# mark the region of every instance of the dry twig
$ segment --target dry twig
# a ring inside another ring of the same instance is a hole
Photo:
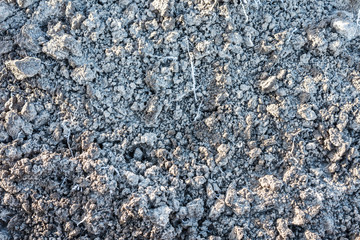
[[[195,101],[197,101],[196,90],[196,84],[195,73],[195,69],[193,61],[193,56],[190,52],[189,47],[188,39],[186,39],[188,55],[189,55],[191,68],[191,74],[193,82],[193,89]]]

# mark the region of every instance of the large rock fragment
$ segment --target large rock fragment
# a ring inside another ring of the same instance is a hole
[[[5,62],[6,67],[13,73],[16,79],[21,80],[34,76],[40,72],[42,68],[41,60],[37,58],[31,57],[27,57],[21,60],[12,60]]]

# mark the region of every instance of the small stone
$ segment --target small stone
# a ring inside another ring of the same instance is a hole
[[[56,36],[50,40],[50,41],[45,44],[42,50],[43,52],[57,60],[61,60],[68,59],[70,55],[70,54],[74,56],[80,57],[82,56],[81,45],[79,41],[75,40],[76,39],[72,36],[68,34],[65,34],[61,36]]]
[[[226,144],[221,144],[217,149],[218,154],[216,155],[215,160],[216,164],[219,166],[225,166],[228,162],[228,157],[227,155],[230,149],[230,147]]]
[[[96,74],[93,72],[89,66],[85,65],[86,66],[79,67],[75,69],[74,70],[71,74],[72,79],[81,85],[85,84],[90,82],[96,78]]]
[[[292,224],[299,226],[303,226],[305,223],[306,219],[304,211],[303,212],[300,208],[296,207],[295,210],[294,218],[293,219]]]
[[[172,165],[169,169],[169,173],[173,176],[176,176],[174,177],[178,176],[179,173],[178,168],[176,165]]]
[[[3,142],[7,140],[9,136],[7,133],[3,122],[0,122],[0,142]]]
[[[308,230],[306,230],[305,233],[305,239],[308,240],[321,240],[321,237],[317,234]]]
[[[225,156],[226,156],[226,155],[230,149],[228,145],[226,144],[221,144],[218,148],[217,146],[217,151],[220,155]]]
[[[234,226],[232,230],[229,235],[229,240],[242,240],[244,236],[244,229],[238,226]]]
[[[128,37],[128,35],[127,31],[126,31],[123,23],[119,20],[113,20],[110,26],[111,26],[111,31],[112,39],[113,43],[117,43],[121,42]]]
[[[141,160],[142,159],[144,154],[143,153],[140,148],[136,148],[134,154],[134,159],[139,160]]]
[[[315,150],[316,148],[316,144],[313,142],[311,142],[306,145],[306,150]]]
[[[7,131],[8,134],[13,138],[17,138],[18,135],[25,124],[24,120],[14,111],[9,111],[6,115],[5,119],[6,123],[5,127]]]
[[[170,17],[166,17],[166,19],[165,17],[162,23],[162,27],[165,31],[169,31],[174,29],[175,27],[175,19]]]
[[[170,207],[166,206],[162,206],[153,210],[152,214],[151,215],[152,218],[151,219],[152,222],[162,227],[164,227],[168,224],[169,220],[169,216],[172,211],[172,210]]]
[[[81,13],[77,13],[73,18],[72,16],[71,23],[71,28],[72,30],[76,30],[76,29],[80,28],[82,22],[85,18]]]
[[[251,159],[255,159],[259,157],[261,155],[262,151],[260,148],[255,148],[251,150],[250,150],[248,154]]]
[[[294,236],[293,232],[289,229],[288,225],[288,221],[284,219],[278,219],[276,223],[277,223],[277,227],[276,227],[280,235],[283,239],[288,239],[289,236],[290,238]]]
[[[33,125],[31,123],[27,122],[24,121],[24,123],[22,127],[23,132],[27,135],[30,136],[32,134],[33,130]]]
[[[240,197],[238,198],[237,198],[232,207],[231,207],[234,213],[238,216],[243,216],[249,213],[251,209],[251,206],[249,202],[245,199],[241,197]]]
[[[349,20],[341,19],[335,19],[331,24],[334,29],[341,35],[345,37],[347,40],[351,40],[355,38],[359,35],[358,27],[356,24]]]
[[[220,217],[220,216],[225,210],[225,204],[224,199],[219,199],[215,202],[214,206],[212,206],[210,210],[209,217],[210,219],[214,220]]]
[[[168,33],[165,39],[165,43],[167,44],[176,42],[178,39],[180,35],[177,31],[173,31],[169,33]]]
[[[190,218],[199,219],[201,218],[204,212],[204,203],[202,199],[198,198],[190,202],[186,205],[188,213],[188,215]]]
[[[155,142],[157,139],[157,137],[155,133],[146,133],[142,136],[141,137],[141,143],[144,143],[150,146],[154,146]]]
[[[126,171],[125,174],[127,181],[131,186],[137,186],[139,181],[139,176],[129,171]]]
[[[280,181],[272,175],[265,175],[265,176],[260,178],[259,181],[261,187],[271,189],[269,190],[275,191],[279,191],[282,186],[282,182]]]
[[[339,55],[339,51],[341,46],[341,41],[337,40],[334,41],[329,44],[329,49],[334,55],[335,56]]]
[[[41,71],[42,67],[41,60],[37,58],[31,57],[27,57],[21,60],[12,60],[5,62],[6,67],[11,70],[11,71],[14,75],[16,79],[21,80],[32,77],[39,73]]]
[[[39,53],[41,51],[40,42],[44,39],[45,35],[45,34],[40,28],[37,24],[26,24],[21,28],[21,32],[19,38],[19,46],[27,50],[35,53]]]
[[[16,1],[21,8],[26,8],[31,5],[35,3],[37,0],[18,0]]]
[[[278,118],[279,116],[279,109],[277,104],[271,104],[266,107],[267,112],[268,112],[273,116]]]
[[[306,104],[302,104],[298,109],[298,114],[304,119],[308,121],[312,121],[316,120],[317,117],[315,112],[312,110],[310,106]]]
[[[343,141],[340,131],[336,128],[330,128],[329,131],[329,139],[332,144],[337,147],[341,146],[343,142]]]
[[[153,10],[157,10],[160,14],[162,16],[168,15],[167,14],[171,7],[171,5],[173,5],[172,1],[168,0],[154,0],[150,5],[150,9]]]
[[[194,177],[194,182],[197,188],[201,187],[202,185],[206,183],[206,180],[204,176],[196,176],[198,177]]]
[[[21,111],[21,114],[23,118],[29,121],[30,121],[34,120],[37,114],[37,112],[35,108],[34,104],[26,102]]]
[[[276,90],[277,89],[277,85],[276,84],[277,80],[276,76],[272,76],[268,78],[260,83],[260,87],[263,92],[266,93],[272,92]]]
[[[237,199],[236,186],[236,182],[232,182],[228,187],[226,192],[225,201],[226,205],[230,207],[231,207],[236,200]]]
[[[1,1],[0,4],[0,22],[3,22],[5,20],[14,13],[14,11],[9,5],[4,2],[6,1]]]
[[[13,46],[13,42],[11,41],[0,41],[0,55],[8,53],[12,50]]]

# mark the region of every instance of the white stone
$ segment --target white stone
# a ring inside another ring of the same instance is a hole
[[[341,35],[345,37],[347,40],[351,40],[357,37],[359,34],[358,26],[353,22],[348,20],[342,19],[335,19],[332,23],[332,27]]]

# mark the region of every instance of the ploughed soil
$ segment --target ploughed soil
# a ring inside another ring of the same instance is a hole
[[[211,240],[232,239],[360,239],[360,34],[359,1],[323,0],[14,0],[0,0],[0,239],[207,239]]]

